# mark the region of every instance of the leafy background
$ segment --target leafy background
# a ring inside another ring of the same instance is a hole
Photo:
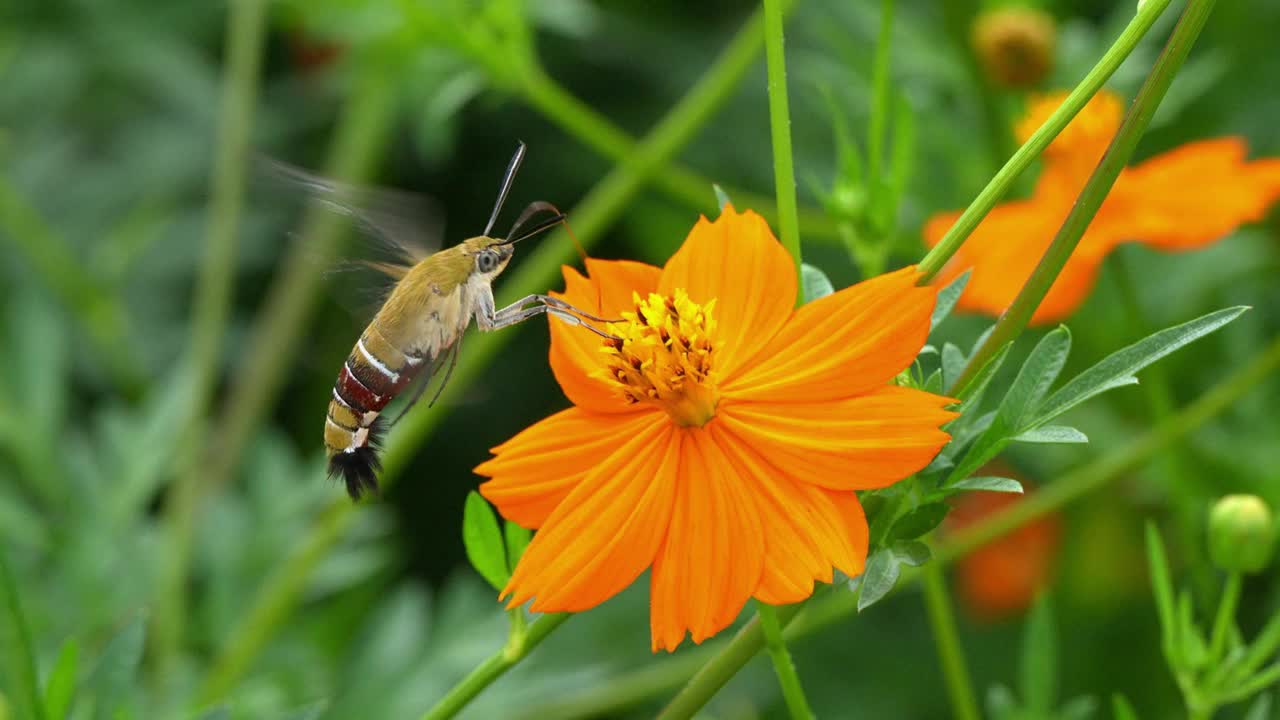
[[[228,483],[202,499],[194,527],[183,639],[171,662],[158,663],[150,645],[158,589],[174,546],[165,508],[189,416],[200,395],[184,355],[205,242],[228,9],[222,3],[60,0],[7,7],[0,33],[0,548],[29,630],[41,688],[71,704],[75,717],[176,717],[198,704],[259,595],[333,516],[338,487],[324,480],[319,427],[334,373],[367,316],[347,311],[354,290],[327,280],[299,344],[281,358],[286,376]],[[506,40],[470,47],[417,14],[422,9],[476,28],[516,19],[535,46],[544,75],[634,137],[646,134],[697,80],[750,14],[752,4],[554,0],[521,10],[515,2],[316,1],[272,3],[251,146],[304,167],[324,168],[334,135],[352,131],[355,108],[387,104],[357,159],[380,184],[421,191],[446,210],[448,242],[476,233],[487,217],[497,178],[518,138],[531,148],[509,206],[540,198],[571,208],[615,166],[523,89],[532,64]],[[387,496],[332,524],[338,539],[301,586],[299,604],[276,617],[210,717],[414,717],[504,640],[505,618],[462,554],[461,509],[486,449],[565,404],[545,361],[546,327],[531,322],[466,386],[432,411],[442,418]],[[1158,628],[1142,560],[1142,522],[1154,516],[1168,532],[1177,570],[1211,608],[1216,578],[1203,560],[1202,509],[1214,495],[1247,490],[1280,507],[1280,421],[1273,409],[1280,385],[1273,377],[1177,448],[1064,512],[1050,593],[1022,653],[1026,617],[961,617],[965,648],[978,688],[1007,685],[1024,698],[1051,676],[1057,699],[1125,693],[1146,717],[1178,713],[1177,693],[1160,657]],[[1117,260],[1131,268],[1150,328],[1168,326],[1231,304],[1255,308],[1229,328],[1162,361],[1177,406],[1185,405],[1252,356],[1280,330],[1280,228],[1274,216],[1201,252],[1176,256],[1129,248],[1108,263],[1088,304],[1069,322],[1075,343],[1066,378],[1143,334],[1125,314],[1114,274]],[[951,27],[974,8],[904,1],[897,8],[892,50],[893,135],[904,140],[904,190],[887,223],[894,267],[920,257],[919,227],[931,212],[965,205],[1000,163],[968,49]],[[811,703],[823,716],[940,717],[948,711],[919,597],[907,591],[794,646]],[[1280,154],[1280,96],[1265,86],[1280,70],[1273,43],[1280,7],[1222,2],[1138,152],[1146,156],[1204,136],[1244,134],[1255,154]],[[861,139],[870,116],[870,75],[879,16],[875,3],[806,2],[787,25],[793,126],[802,204],[816,210],[841,173],[834,150],[839,125]],[[602,607],[575,619],[467,711],[472,717],[550,712],[542,702],[573,701],[629,669],[678,662],[648,653],[644,582]],[[326,252],[289,254],[300,232],[301,201],[251,178],[236,237],[235,280],[210,416],[200,435],[216,447],[225,397],[255,363],[249,331],[287,267],[322,275]],[[771,196],[772,170],[762,57],[676,157],[714,182]],[[1142,389],[1132,387],[1073,411],[1069,420],[1091,438],[1089,446],[1014,445],[1003,459],[1033,486],[1126,443],[1152,422]],[[684,203],[649,185],[612,218],[592,255],[663,262],[715,195]],[[1057,65],[1042,87],[1070,87],[1127,22],[1132,4],[1048,3],[1059,22]],[[758,659],[709,706],[713,717],[779,716],[784,710],[766,661]],[[860,276],[846,248],[821,231],[804,234],[806,258],[843,287]],[[19,637],[0,636],[0,716],[22,717]],[[1280,583],[1265,573],[1246,584],[1241,625],[1256,628],[1280,601]],[[1110,84],[1131,95],[1159,47],[1148,41]],[[934,338],[969,348],[989,320],[959,316]],[[599,714],[645,714],[670,693],[664,690]],[[1016,113],[1023,96],[997,90],[989,96],[1000,117]],[[360,256],[361,245],[344,243],[339,255]],[[1012,352],[1023,358],[1034,344],[1026,337]]]

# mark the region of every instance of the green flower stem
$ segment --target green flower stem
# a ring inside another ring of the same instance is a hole
[[[1202,521],[1203,510],[1212,492],[1200,481],[1182,446],[1175,445],[1159,455],[1157,460],[1168,483],[1176,509],[1175,516],[1183,537],[1198,537],[1203,534]],[[1128,315],[1133,335],[1138,338],[1146,337],[1154,330],[1146,318],[1130,266],[1131,255],[1128,251],[1137,248],[1121,248],[1112,266],[1123,305]],[[1144,371],[1142,387],[1151,421],[1158,424],[1173,413],[1176,401],[1164,363],[1157,363]],[[1203,598],[1212,597],[1211,583],[1213,579],[1205,548],[1201,543],[1191,543],[1185,549],[1198,595]]]
[[[745,624],[712,660],[700,666],[687,683],[658,716],[658,720],[686,720],[693,717],[732,677],[764,647],[765,640],[759,614]],[[779,608],[777,618],[780,627],[785,627],[800,610],[799,604]],[[688,676],[670,677],[675,685]]]
[[[1178,23],[1124,118],[1121,125],[1049,247],[1007,311],[1003,313],[985,342],[977,349],[955,384],[955,392],[961,392],[999,349],[1020,335],[1074,250],[1136,148],[1138,142],[1204,25],[1213,6],[1213,0],[1190,0]],[[1150,0],[1143,8],[1150,11],[1156,0]]]
[[[933,563],[943,568],[970,553],[1113,482],[1226,410],[1280,367],[1280,339],[1276,340],[1248,363],[1186,407],[1128,444],[1064,475],[1013,506],[951,536],[939,550]],[[556,699],[554,707],[566,712],[543,713],[551,705],[531,707],[525,717],[587,718],[617,712],[656,693],[681,685],[697,667],[697,673],[671,704],[685,709],[687,718],[702,705],[691,705],[695,696],[708,698],[764,646],[757,620],[751,620],[728,642],[714,640],[696,649],[695,662],[668,662],[623,675],[605,688],[593,688],[588,695]],[[857,613],[857,598],[854,593],[834,591],[810,601],[790,622],[783,616],[784,636],[789,642],[812,635]],[[1275,615],[1241,662],[1259,668],[1280,645],[1280,614]],[[894,594],[921,580],[921,571],[905,568]],[[715,651],[715,657],[703,663],[704,653]],[[610,690],[620,688],[617,697]]]
[[[616,125],[575,96],[539,68],[521,84],[520,91],[526,102],[557,126],[607,159],[620,162],[635,153],[637,141]],[[656,171],[651,181],[655,187],[672,199],[700,212],[708,213],[715,211],[715,199],[711,191],[713,181],[673,161]],[[839,236],[836,225],[824,211],[811,207],[800,207],[798,211],[801,231],[805,238],[836,240]],[[778,221],[778,211],[773,199],[744,189],[726,186],[726,191],[738,206],[755,210],[776,228]],[[795,5],[789,0],[787,11]]]
[[[215,155],[211,178],[211,191],[204,260],[196,283],[191,331],[186,359],[192,366],[192,400],[176,452],[176,481],[167,496],[164,511],[167,557],[161,569],[151,634],[157,678],[163,677],[180,647],[186,613],[186,573],[204,464],[201,460],[207,428],[206,416],[221,369],[222,342],[231,308],[237,240],[244,197],[245,173],[257,96],[266,25],[266,0],[237,0],[229,4],[228,29],[225,50],[226,71],[223,80]]]
[[[880,7],[880,24],[874,56],[872,72],[872,95],[871,112],[868,126],[867,175],[871,182],[881,181],[885,137],[890,109],[890,94],[889,90],[893,19],[895,6],[894,0],[882,0]]]
[[[1249,646],[1239,663],[1230,667],[1230,675],[1237,682],[1241,682],[1263,665],[1267,660],[1273,657],[1280,648],[1280,612],[1275,612],[1259,634]],[[1224,665],[1219,668],[1225,672],[1228,668]],[[1220,684],[1215,682],[1211,679],[1210,684],[1216,686]]]
[[[1010,158],[965,210],[936,246],[927,253],[918,266],[923,273],[922,283],[931,280],[943,267],[996,204],[1012,187],[1020,175],[1044,150],[1098,91],[1129,55],[1168,5],[1171,0],[1147,0],[1115,42],[1050,117]]]
[[[939,563],[929,563],[921,570],[924,599],[953,714],[957,720],[977,720],[981,718],[959,636],[943,569]]]
[[[298,237],[282,266],[284,275],[276,282],[252,334],[246,361],[231,392],[217,435],[218,451],[210,455],[210,468],[202,489],[206,493],[216,492],[236,471],[240,458],[275,397],[292,362],[321,282],[315,266],[305,258],[336,256],[346,224],[338,214],[319,208],[308,209]],[[278,592],[282,587],[300,590],[329,547],[340,538],[350,520],[346,506],[334,504],[315,523],[299,548],[266,582],[250,611],[244,615],[221,649],[196,695],[203,703],[222,698],[242,676],[269,638],[270,630],[286,620],[296,596]],[[376,67],[362,73],[338,123],[325,174],[356,182],[368,176],[391,130],[395,95],[391,75]]]
[[[101,359],[117,388],[129,398],[140,395],[142,388],[141,366],[136,357],[128,328],[128,313],[120,298],[106,289],[76,257],[67,239],[60,235],[5,176],[0,175],[0,228],[5,231],[0,237],[5,237],[30,264],[35,275],[68,310],[80,325],[93,345],[96,357]]]
[[[1228,636],[1230,627],[1234,621],[1235,614],[1241,594],[1243,578],[1241,572],[1231,572],[1228,576],[1217,611],[1211,635],[1209,656],[1211,665],[1220,663],[1225,656]]]
[[[759,13],[747,22],[702,78],[637,147],[636,152],[592,189],[571,214],[571,224],[578,239],[586,249],[594,244],[642,187],[653,172],[677,152],[707,123],[744,77],[762,49]],[[296,553],[269,579],[252,602],[245,619],[231,631],[200,694],[206,703],[220,699],[234,686],[294,606],[313,570],[353,517],[356,507],[345,498],[336,498],[302,543],[309,551]],[[541,241],[534,252],[517,262],[516,268],[502,280],[498,303],[508,303],[529,293],[540,292],[556,283],[561,264],[574,260],[574,252],[563,231]],[[401,419],[388,439],[382,478],[384,486],[392,486],[419,448],[445,416],[442,406],[429,413],[425,405]],[[468,335],[446,394],[451,397],[466,389],[513,336],[509,331]],[[260,390],[273,396],[279,385],[279,377],[271,377]],[[261,416],[250,418],[255,426]]]
[[[452,689],[439,703],[422,715],[422,720],[442,720],[453,717],[481,692],[526,656],[554,630],[571,617],[568,613],[546,614],[529,626],[527,633],[511,635],[512,640],[501,650],[488,658]]]
[[[779,217],[779,238],[782,245],[793,258],[798,283],[801,279],[800,272],[802,259],[799,236],[796,187],[791,139],[791,128],[785,66],[783,3],[779,0],[763,0],[767,67],[769,107],[776,195]],[[798,293],[797,302],[801,300]]]
[[[757,602],[757,613],[765,640],[765,644],[771,658],[790,716],[794,720],[810,720],[814,717],[804,693],[796,668],[784,641],[776,609],[769,604]]]

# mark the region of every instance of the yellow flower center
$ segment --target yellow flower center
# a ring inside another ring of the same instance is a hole
[[[645,301],[633,293],[636,311],[621,313],[622,321],[611,325],[610,330],[617,338],[605,341],[602,351],[607,355],[606,372],[609,380],[617,385],[624,400],[629,404],[650,403],[664,410],[681,426],[702,426],[714,416],[719,398],[713,366],[717,346],[713,339],[716,328],[713,312],[715,299],[703,305],[693,302],[683,289],[677,289],[672,297],[651,293]]]

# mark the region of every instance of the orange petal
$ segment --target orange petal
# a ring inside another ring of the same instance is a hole
[[[601,337],[587,330],[552,319],[550,323],[551,333],[550,365],[566,396],[576,405],[600,413],[633,412],[637,407],[623,403],[614,387],[594,375],[602,368]],[[636,262],[587,259],[586,266],[590,276],[584,277],[571,267],[563,267],[566,286],[564,294],[550,293],[597,317],[616,319],[621,311],[633,308],[633,293],[638,293],[643,297],[656,289],[661,271],[656,267]]]
[[[872,489],[888,486],[927,466],[951,437],[938,428],[958,415],[942,408],[955,400],[912,389],[886,385],[862,396],[823,403],[728,403],[717,412],[725,427],[802,481],[836,490]]]
[[[534,598],[531,609],[536,612],[575,612],[592,608],[627,587],[653,562],[667,531],[675,489],[679,454],[672,424],[653,413],[650,424],[625,441],[611,455],[586,474],[550,514],[526,550],[502,594],[512,608]]]
[[[665,265],[659,285],[659,292],[670,295],[678,288],[685,288],[692,300],[701,304],[716,299],[715,316],[719,327],[718,336],[723,342],[717,358],[718,371],[728,376],[758,352],[783,325],[793,310],[796,300],[797,283],[795,267],[790,256],[773,235],[763,218],[749,210],[739,214],[727,203],[715,222],[700,218],[681,247]]]
[[[764,562],[765,535],[751,487],[737,475],[705,429],[688,429],[678,432],[684,437],[678,490],[666,540],[655,561],[651,581],[651,630],[653,649],[673,651],[690,631],[694,643],[700,643],[733,622],[759,584]]]
[[[868,527],[855,493],[831,491],[795,480],[771,459],[729,431],[717,420],[705,426],[737,475],[750,487],[760,514],[765,544],[764,568],[753,597],[770,604],[788,604],[801,601],[812,594],[814,581],[832,582],[834,567],[852,577],[862,573],[868,548]]]
[[[570,408],[538,422],[492,450],[495,456],[475,468],[475,472],[492,479],[478,486],[481,494],[498,508],[504,517],[526,528],[540,528],[549,515],[576,486],[588,472],[606,460],[623,441],[641,432],[658,418],[653,412],[624,416],[594,414],[578,408]]]
[[[722,397],[756,401],[822,402],[853,396],[884,384],[910,364],[926,340],[936,296],[936,288],[915,286],[918,274],[915,268],[904,268],[857,284],[802,306],[757,357],[759,361],[744,369],[738,377],[727,376],[722,385]]]
[[[971,235],[939,275],[934,284],[942,285],[949,282],[967,269],[971,269],[971,276],[957,308],[997,316],[1009,308],[1047,249],[1070,209],[1070,202],[1040,200],[1007,202],[994,208]],[[1051,322],[1068,317],[1086,298],[1094,283],[1099,265],[1115,244],[1115,238],[1094,221],[1032,318],[1033,325]],[[935,215],[925,226],[925,240],[931,247],[937,243],[958,217],[959,212]]]
[[[1232,232],[1241,225],[1262,219],[1270,206],[1280,195],[1280,159],[1246,162],[1247,146],[1243,138],[1226,137],[1186,144],[1126,170],[1119,179],[1112,195],[1104,205],[1095,224],[1102,226],[1118,240],[1136,240],[1162,250],[1186,250],[1205,246]]]

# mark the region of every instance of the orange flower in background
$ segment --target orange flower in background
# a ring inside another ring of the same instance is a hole
[[[553,415],[498,446],[476,472],[490,478],[479,490],[506,518],[537,532],[503,593],[513,607],[531,599],[534,612],[584,611],[613,596],[650,568],[652,648],[673,650],[689,632],[698,643],[732,623],[750,597],[771,604],[796,603],[812,594],[814,581],[831,582],[833,567],[853,577],[862,572],[868,546],[868,527],[854,490],[885,487],[926,466],[949,438],[939,427],[956,415],[944,408],[954,400],[890,384],[913,360],[927,338],[936,290],[918,286],[914,267],[871,279],[795,309],[797,285],[793,262],[758,215],[726,206],[718,221],[701,219],[663,269],[636,262],[587,260],[588,278],[566,266],[564,300],[591,313],[624,320],[609,325],[614,341],[553,321],[550,361],[557,380],[575,407]]]
[[[964,606],[974,617],[986,621],[995,621],[1021,614],[1029,608],[1042,588],[1048,584],[1053,576],[1061,532],[1059,517],[1050,513],[1033,521],[959,559],[955,568],[957,587]],[[946,520],[946,530],[952,531],[976,524],[1023,501],[1028,495],[978,491],[958,495],[953,498],[954,507]],[[1014,477],[1007,469],[1003,468],[992,474]]]
[[[1092,287],[1103,259],[1118,245],[1132,240],[1166,252],[1204,247],[1246,223],[1260,220],[1280,194],[1280,158],[1246,161],[1247,147],[1243,138],[1227,137],[1189,143],[1124,170],[1031,321],[1038,324],[1063,320],[1082,304]],[[937,277],[944,285],[969,268],[973,274],[957,307],[997,316],[1008,308],[1047,248],[1122,121],[1123,107],[1119,98],[1105,91],[1098,93],[1051,144],[1043,155],[1043,167],[1031,198],[996,206]],[[1023,143],[1063,101],[1065,92],[1034,99],[1026,116],[1015,130]],[[961,213],[949,212],[933,216],[924,227],[927,245],[935,246]]]

